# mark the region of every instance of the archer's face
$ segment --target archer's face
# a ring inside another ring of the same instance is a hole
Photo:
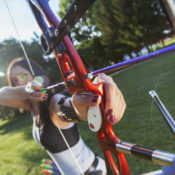
[[[31,74],[28,70],[25,69],[20,66],[14,66],[16,67],[12,68],[11,73],[11,80],[15,86],[21,86],[26,85],[29,81],[33,80],[33,78]]]

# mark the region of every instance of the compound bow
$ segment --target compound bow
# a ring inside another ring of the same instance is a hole
[[[51,9],[47,0],[27,0],[28,3],[32,10],[37,22],[43,33],[41,37],[41,42],[44,52],[48,55],[53,52],[56,59],[64,80],[64,82],[58,84],[50,87],[46,88],[46,90],[55,89],[58,91],[63,88],[67,88],[70,93],[88,91],[102,95],[102,101],[99,108],[95,109],[92,116],[96,116],[97,120],[93,118],[89,119],[88,123],[91,130],[97,132],[97,138],[103,152],[106,164],[107,170],[107,175],[129,175],[131,174],[126,160],[124,154],[131,154],[147,159],[154,161],[162,165],[171,165],[175,159],[175,155],[173,154],[160,151],[152,150],[136,146],[136,145],[121,141],[116,135],[112,128],[111,124],[107,120],[106,115],[104,110],[105,102],[105,97],[103,89],[103,83],[93,84],[91,80],[94,76],[100,73],[114,70],[118,70],[129,66],[145,60],[170,51],[175,50],[175,45],[149,54],[145,56],[143,56],[96,71],[88,73],[82,61],[67,34],[71,31],[71,29],[79,20],[90,6],[95,0],[76,0],[71,7],[60,23],[55,15]],[[116,162],[113,158],[112,153],[116,160]],[[81,175],[83,173],[80,167]],[[46,23],[45,18],[47,21]]]

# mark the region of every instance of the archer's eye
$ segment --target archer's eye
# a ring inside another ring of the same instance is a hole
[[[23,80],[27,79],[28,75],[29,74],[23,73],[22,73],[18,75],[18,78],[22,80]]]

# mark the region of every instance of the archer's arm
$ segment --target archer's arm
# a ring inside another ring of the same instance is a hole
[[[26,86],[22,86],[14,87],[6,86],[0,89],[0,105],[16,108],[22,108],[22,109],[31,111],[32,109],[32,104],[36,104],[40,101],[43,101],[47,99],[47,94],[45,94],[40,91],[42,87],[43,86],[38,84],[33,80],[31,80]],[[32,91],[33,92],[28,92],[27,93],[26,88],[29,89],[29,86]]]
[[[21,108],[26,110],[30,110],[31,106],[29,99],[28,101],[28,96],[25,91],[25,86],[16,87],[12,87],[6,86],[0,89],[0,105],[16,108]]]

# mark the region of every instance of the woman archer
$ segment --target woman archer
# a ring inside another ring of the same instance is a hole
[[[68,143],[76,159],[80,166],[82,172],[86,175],[106,175],[106,169],[104,161],[93,153],[85,144],[79,135],[77,127],[75,123],[82,121],[87,121],[87,113],[89,106],[96,106],[100,104],[101,100],[101,96],[94,94],[74,94],[71,98],[60,93],[56,94],[48,93],[42,93],[40,88],[51,85],[50,80],[40,67],[34,61],[30,61],[35,74],[40,80],[40,84],[33,79],[30,69],[27,62],[24,58],[16,58],[9,65],[7,73],[7,77],[9,86],[4,87],[0,89],[0,105],[16,108],[21,108],[30,111],[33,119],[33,136],[35,140],[45,148],[55,163],[61,167],[61,169],[65,175],[75,175],[81,174],[80,170],[73,158],[70,156],[70,152],[59,130],[60,129]],[[122,94],[116,85],[110,77],[102,74],[95,80],[104,82],[105,95],[106,99],[105,110],[108,120],[112,125],[118,122],[122,117],[126,107],[126,105]]]

